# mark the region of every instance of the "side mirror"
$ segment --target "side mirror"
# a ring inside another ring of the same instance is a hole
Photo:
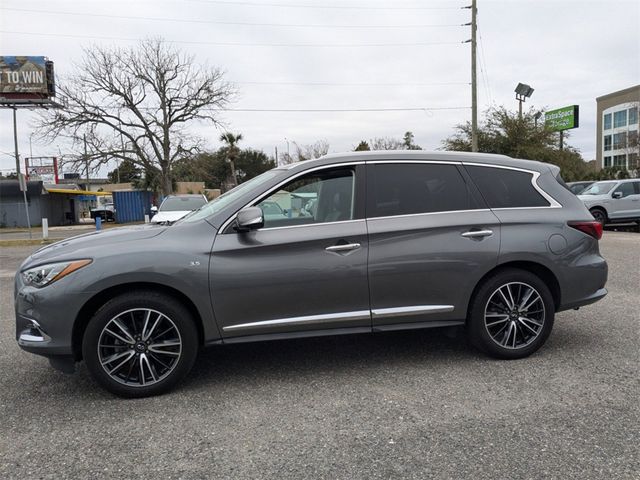
[[[264,225],[264,217],[262,209],[259,207],[253,206],[255,207],[248,207],[238,212],[235,223],[234,229],[239,232],[246,232],[255,229],[262,228]]]
[[[612,193],[612,197],[615,199],[619,199],[623,197],[623,193],[619,191]]]

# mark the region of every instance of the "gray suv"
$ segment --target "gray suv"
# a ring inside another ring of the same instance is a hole
[[[399,151],[334,155],[276,168],[246,182],[171,225],[148,225],[97,232],[65,240],[38,250],[22,264],[15,278],[17,341],[24,350],[49,357],[54,368],[73,372],[75,363],[83,359],[93,377],[106,389],[121,396],[138,397],[166,392],[189,372],[201,346],[313,336],[455,326],[464,326],[471,342],[491,356],[507,359],[524,358],[539,349],[550,334],[556,312],[593,303],[606,295],[607,265],[597,248],[603,227],[562,183],[557,166],[496,155]],[[265,215],[262,208],[278,204],[286,215]]]

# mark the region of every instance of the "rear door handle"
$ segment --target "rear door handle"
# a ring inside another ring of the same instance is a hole
[[[357,249],[361,247],[361,243],[351,243],[349,244],[343,244],[330,246],[325,248],[326,251],[331,252],[340,252],[349,251]]]
[[[467,238],[479,238],[491,236],[493,235],[493,231],[491,230],[473,230],[462,233],[461,236]]]

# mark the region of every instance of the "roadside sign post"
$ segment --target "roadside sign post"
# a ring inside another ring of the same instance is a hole
[[[47,240],[48,238],[48,219],[46,218],[42,218],[42,238],[43,240]]]

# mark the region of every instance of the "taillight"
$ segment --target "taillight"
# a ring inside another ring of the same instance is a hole
[[[568,226],[576,229],[598,240],[602,239],[603,230],[603,226],[601,222],[593,220],[595,221],[574,221],[568,222]]]

